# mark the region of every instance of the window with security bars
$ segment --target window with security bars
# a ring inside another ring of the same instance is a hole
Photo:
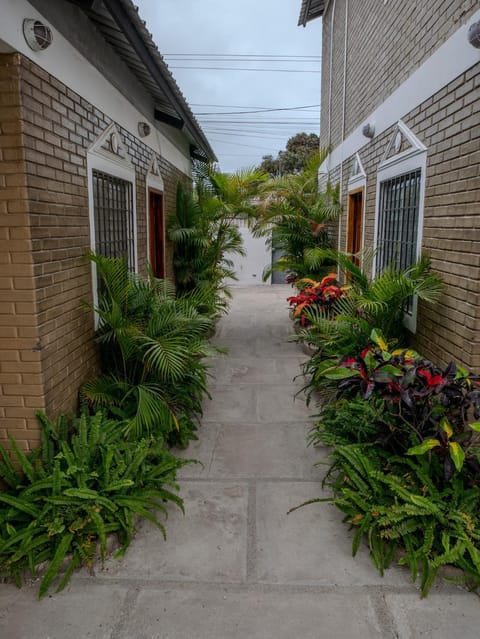
[[[95,229],[95,253],[107,257],[126,257],[130,270],[134,270],[135,266],[133,188],[132,183],[94,169],[92,173],[93,182],[94,219]]]
[[[380,182],[377,236],[376,272],[380,273],[386,268],[391,266],[403,270],[411,266],[417,260],[417,246],[420,203],[421,177],[421,168]],[[410,299],[405,309],[405,313],[412,314],[413,300]]]

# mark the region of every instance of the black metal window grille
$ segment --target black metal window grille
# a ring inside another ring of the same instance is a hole
[[[106,257],[126,257],[130,270],[134,270],[135,266],[133,191],[133,186],[131,182],[94,170],[93,175],[94,218],[95,230],[95,252]]]
[[[403,270],[411,266],[417,260],[417,247],[421,177],[421,168],[417,170],[380,182],[379,207],[377,241],[376,272],[380,274],[386,267],[393,267]],[[404,310],[411,315],[413,306],[411,299]]]

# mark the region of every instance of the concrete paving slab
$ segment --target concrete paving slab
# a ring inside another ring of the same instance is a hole
[[[117,639],[219,639],[292,639],[296,637],[303,639],[351,639],[355,637],[373,639],[388,639],[392,636],[383,632],[368,594],[364,593],[349,597],[334,593],[315,593],[259,592],[255,590],[248,592],[236,592],[226,587],[220,590],[205,587],[200,590],[185,589],[151,590],[141,592],[137,603],[129,617],[127,625]]]
[[[235,321],[229,321],[228,318],[218,324],[215,337],[215,342],[230,341],[246,341],[250,340],[254,337],[266,340],[273,337],[278,339],[287,340],[294,332],[293,324],[288,317],[288,311],[285,307],[284,312],[283,321],[266,322],[261,320],[258,314],[235,312]],[[276,312],[280,309],[274,308]]]
[[[158,581],[176,580],[238,583],[244,581],[246,576],[247,512],[247,484],[240,482],[215,483],[211,482],[185,482],[181,488],[185,504],[185,515],[172,510],[167,522],[167,540],[164,542],[158,529],[148,522],[144,522],[138,534],[122,561],[108,560],[99,576],[109,578],[133,578]]]
[[[1,585],[0,590],[0,638],[5,639],[110,639],[127,597],[127,589],[116,585],[108,585],[73,583],[60,593],[48,595],[39,602],[37,598],[39,582],[34,582],[19,590],[13,585]]]
[[[331,503],[318,503],[306,506],[287,515],[288,510],[311,499],[328,496],[321,489],[319,482],[281,482],[259,481],[257,485],[256,500],[257,524],[257,577],[260,582],[276,584],[336,585],[409,585],[409,572],[399,567],[391,567],[382,578],[371,561],[366,547],[361,547],[354,559],[351,552],[352,535],[341,521],[343,514]]]
[[[235,386],[215,386],[215,399],[205,401],[203,406],[204,410],[202,422],[217,421],[225,423],[280,422],[289,422],[309,419],[313,411],[307,406],[303,397],[294,398],[295,389],[291,383],[287,385],[277,385],[273,386],[265,385],[239,384]]]
[[[282,478],[319,480],[324,473],[313,466],[318,462],[326,460],[326,450],[307,446],[306,437],[311,425],[307,422],[293,423],[208,424],[208,430],[204,427],[199,440],[180,453],[183,457],[194,457],[203,463],[203,467],[197,464],[190,464],[182,469],[180,475],[181,479],[199,477],[214,479],[263,478]]]
[[[253,331],[249,338],[234,340],[222,340],[216,337],[214,342],[217,346],[228,347],[228,355],[233,358],[249,356],[262,358],[275,356],[280,359],[298,356],[299,352],[299,346],[295,343],[282,338],[275,337],[257,338]]]
[[[426,599],[421,599],[419,594],[387,594],[385,598],[386,603],[393,617],[398,639],[445,639],[453,637],[464,639],[477,639],[480,635],[480,600],[478,595],[451,587],[447,590],[440,587],[436,593],[434,588]]]
[[[215,396],[213,400],[205,400],[203,407],[204,411],[202,420],[203,424],[210,421],[232,423],[251,422],[256,420],[257,390],[254,385],[240,385],[236,386],[217,386],[215,389]]]
[[[209,385],[210,392],[218,385],[259,384],[265,385],[284,384],[292,382],[293,378],[301,374],[302,370],[302,363],[306,359],[299,356],[281,360],[272,357],[256,358],[236,357],[225,356],[212,363],[210,371],[212,375]]]
[[[312,414],[312,411],[306,404],[304,396],[295,397],[295,389],[292,383],[285,385],[277,385],[274,387],[265,386],[257,389],[257,418],[259,422],[289,422],[293,421],[308,420]]]

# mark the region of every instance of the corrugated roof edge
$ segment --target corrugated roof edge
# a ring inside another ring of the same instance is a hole
[[[302,4],[301,8],[298,22],[298,26],[302,26],[305,27],[308,22],[314,19],[323,15],[325,8],[326,0],[302,0]]]
[[[152,36],[146,27],[146,22],[141,19],[139,14],[138,7],[133,4],[132,0],[120,0],[120,3],[123,7],[131,20],[132,24],[146,46],[151,57],[163,79],[167,83],[173,94],[177,102],[177,106],[179,113],[185,120],[187,127],[194,140],[203,152],[209,161],[216,161],[217,159],[215,154],[207,139],[168,67],[164,61]]]

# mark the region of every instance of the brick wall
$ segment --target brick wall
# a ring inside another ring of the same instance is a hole
[[[110,123],[111,119],[35,64],[22,56],[1,56],[0,78],[7,83],[1,99],[2,137],[0,143],[2,169],[0,178],[6,185],[0,206],[2,221],[0,241],[7,244],[0,258],[8,261],[0,279],[0,293],[4,295],[4,321],[0,363],[0,381],[3,395],[0,399],[1,439],[5,438],[6,432],[19,428],[34,430],[34,435],[25,435],[25,441],[35,445],[38,438],[37,427],[33,415],[34,408],[45,407],[49,416],[76,410],[78,389],[81,383],[97,372],[96,352],[93,342],[93,316],[81,303],[92,300],[90,266],[84,256],[90,247],[87,178],[87,149]],[[136,194],[138,258],[140,272],[145,272],[147,260],[147,243],[146,176],[152,152],[143,142],[119,127],[120,133],[136,171]],[[164,158],[157,157],[165,186],[164,199],[166,217],[174,210],[177,182],[188,178]],[[171,247],[167,245],[167,275],[172,275]]]
[[[34,410],[45,405],[37,320],[36,292],[34,286],[34,276],[37,272],[32,256],[32,243],[29,218],[29,202],[26,177],[24,173],[25,150],[23,144],[23,125],[21,121],[20,73],[21,67],[20,55],[0,55],[0,440],[6,441],[8,432],[15,436],[24,450],[38,442],[38,433]]]
[[[414,345],[421,353],[439,363],[446,363],[453,359],[474,370],[480,370],[480,129],[480,62],[457,78],[402,119],[427,148],[427,162],[423,236],[423,249],[431,256],[432,266],[443,278],[446,288],[439,304],[434,307],[420,304]],[[367,175],[365,207],[365,246],[372,246],[374,242],[374,229],[377,170],[393,132],[393,127],[358,151]],[[346,247],[346,217],[348,184],[353,158],[348,158],[330,177],[335,184],[342,178],[342,187],[344,211],[342,218],[342,249]]]
[[[345,137],[354,129],[401,84],[426,59],[463,24],[478,7],[478,0],[430,0],[426,3],[415,0],[349,0],[348,25],[346,110],[345,115]],[[335,148],[341,141],[342,124],[345,0],[337,0],[329,3],[328,10],[323,19],[322,60],[322,100],[321,145],[327,145],[329,124],[326,105],[329,101],[330,25],[334,5],[333,71],[331,121],[332,132],[331,143]]]

